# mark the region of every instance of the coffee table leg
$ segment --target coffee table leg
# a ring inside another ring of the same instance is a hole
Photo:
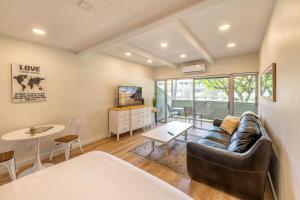
[[[168,143],[164,145],[165,151],[165,156],[169,156],[169,150]]]
[[[155,149],[155,141],[153,140],[151,140],[151,148],[153,152]]]
[[[187,141],[187,131],[185,131],[185,141]]]

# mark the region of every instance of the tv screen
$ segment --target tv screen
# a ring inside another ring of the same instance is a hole
[[[118,89],[118,101],[119,107],[129,106],[136,105],[141,105],[143,104],[142,95],[142,87],[130,86],[119,86]]]

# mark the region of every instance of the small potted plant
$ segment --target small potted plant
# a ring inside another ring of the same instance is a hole
[[[156,97],[153,97],[152,102],[153,107],[153,111],[154,113],[157,109],[157,101]]]
[[[153,112],[155,117],[155,122],[157,126],[157,114],[159,111],[157,108],[157,98],[155,97],[153,97],[152,102],[153,107],[152,112]]]

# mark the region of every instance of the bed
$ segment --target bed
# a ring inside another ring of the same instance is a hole
[[[192,198],[165,182],[134,166],[116,157],[104,152],[94,151],[75,158],[21,178],[16,181],[7,184],[0,187],[0,199],[7,200],[84,200],[191,200]]]

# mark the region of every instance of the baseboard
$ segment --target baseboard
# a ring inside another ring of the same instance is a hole
[[[278,199],[276,193],[272,179],[269,172],[267,173],[268,177],[268,180],[270,184],[273,196],[274,200],[277,200]]]
[[[82,145],[84,146],[98,141],[104,139],[108,137],[107,135],[102,135],[104,136],[100,136],[81,141]],[[30,157],[20,161],[17,161],[17,166],[18,168],[23,166],[25,165],[32,164],[32,162],[34,159],[34,157],[32,156]],[[51,151],[47,152],[45,152],[40,155],[41,159],[42,160],[43,160],[50,157]],[[64,150],[62,146],[61,148],[57,148],[54,152],[54,156],[59,154],[64,153]],[[6,169],[2,168],[0,168],[0,174],[7,173]],[[75,144],[74,147],[75,148],[79,147],[79,144]]]

